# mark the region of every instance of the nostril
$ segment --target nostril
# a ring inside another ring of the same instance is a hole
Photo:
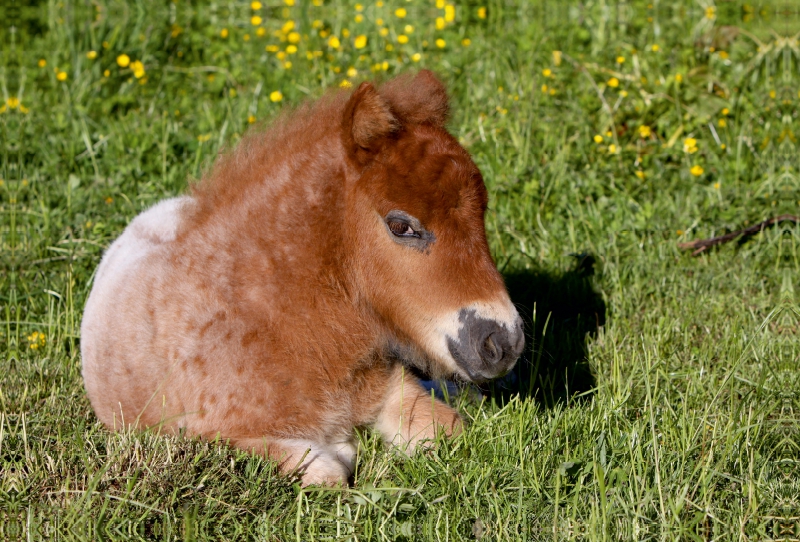
[[[496,364],[502,357],[503,351],[498,341],[495,333],[492,333],[487,336],[482,345],[480,355],[482,361],[486,364]]]

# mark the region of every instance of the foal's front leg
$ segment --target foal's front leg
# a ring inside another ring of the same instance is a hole
[[[405,449],[410,455],[418,445],[431,446],[438,430],[448,436],[460,433],[463,421],[457,411],[435,398],[422,387],[418,379],[400,367],[393,375],[384,403],[373,427],[380,432],[386,441]]]

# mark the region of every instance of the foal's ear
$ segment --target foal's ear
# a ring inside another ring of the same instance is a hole
[[[397,129],[398,124],[387,103],[378,93],[374,86],[368,82],[363,82],[351,96],[345,108],[343,123],[343,137],[348,151],[355,153],[360,149],[369,151],[374,146],[376,142],[384,136]]]
[[[449,117],[449,102],[446,90],[442,82],[430,70],[422,70],[415,75],[404,75],[391,80],[381,87],[381,93],[391,105],[392,110],[399,118],[403,124],[431,124],[443,128]]]

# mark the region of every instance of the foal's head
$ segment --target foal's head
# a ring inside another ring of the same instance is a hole
[[[351,95],[343,119],[343,140],[354,175],[349,184],[349,212],[354,243],[353,263],[367,302],[386,324],[389,345],[422,355],[429,371],[459,375],[474,382],[490,379],[509,371],[525,346],[522,323],[489,252],[484,226],[487,193],[481,174],[466,151],[444,128],[447,115],[447,96],[441,83],[429,72],[424,71],[412,78],[399,78],[378,89],[365,82]]]

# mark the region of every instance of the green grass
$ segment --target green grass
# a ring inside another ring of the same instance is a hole
[[[800,197],[798,149],[800,89],[797,9],[789,5],[691,2],[567,3],[458,3],[455,20],[439,31],[434,0],[366,2],[361,24],[352,1],[346,9],[266,2],[259,12],[267,35],[257,36],[248,2],[155,3],[62,0],[3,9],[0,88],[6,109],[0,114],[2,253],[0,268],[3,367],[0,445],[0,531],[8,539],[28,537],[211,539],[416,539],[759,540],[800,538],[800,378],[798,229],[785,224],[692,258],[677,242],[720,234],[783,213],[797,213]],[[353,488],[302,490],[267,461],[212,443],[138,433],[110,434],[94,418],[80,379],[79,332],[82,308],[103,250],[136,214],[160,199],[183,192],[224,145],[236,144],[251,115],[262,120],[344,81],[386,77],[420,67],[436,70],[451,89],[454,114],[450,126],[483,170],[491,196],[487,230],[493,253],[528,324],[529,347],[512,379],[452,399],[470,422],[465,434],[408,460],[387,449],[365,432]],[[279,31],[287,19],[296,22],[298,52],[280,60],[266,45],[286,46]],[[142,79],[115,61],[123,52],[144,65]],[[320,30],[340,37],[341,50],[333,50]],[[355,51],[353,37],[368,35],[367,47]],[[400,5],[408,10],[402,21],[393,13]],[[379,16],[390,34],[379,36]]]

